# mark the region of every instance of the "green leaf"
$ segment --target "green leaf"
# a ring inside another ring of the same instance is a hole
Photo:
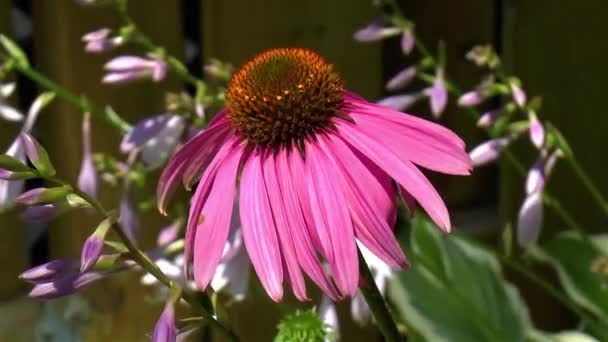
[[[561,283],[568,296],[574,301],[594,314],[605,322],[608,322],[608,237],[598,237],[593,239],[591,243],[583,239],[576,232],[567,232],[561,234],[556,238],[546,243],[540,247],[536,247],[531,250],[531,255],[538,260],[551,264],[557,271]]]
[[[494,255],[461,237],[451,234],[445,236],[425,218],[417,216],[414,221],[411,251],[412,268],[399,274],[390,282],[390,296],[399,312],[408,326],[421,341],[506,341],[523,341],[531,326],[526,308],[515,288],[504,280],[501,274],[499,264]]]
[[[554,126],[550,123],[546,123],[548,138],[548,145],[551,147],[556,147],[561,150],[565,157],[570,159],[575,155],[572,149],[565,138],[559,130]]]
[[[22,49],[13,41],[5,35],[0,34],[0,43],[2,46],[13,60],[23,67],[29,67],[29,62],[26,55]]]
[[[0,155],[0,169],[2,169],[13,172],[27,172],[32,170],[29,167],[19,160],[11,156],[2,154],[4,155]]]

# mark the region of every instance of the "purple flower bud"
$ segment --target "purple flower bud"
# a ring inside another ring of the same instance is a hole
[[[51,220],[60,214],[64,210],[56,204],[45,204],[43,205],[37,205],[26,208],[22,214],[22,219],[28,222],[41,223],[47,222]]]
[[[401,71],[394,76],[387,82],[386,87],[387,91],[393,91],[404,87],[408,85],[414,78],[416,76],[417,70],[416,66],[413,66],[406,68]]]
[[[377,102],[378,104],[400,111],[406,110],[418,100],[420,96],[419,94],[405,94],[401,95],[397,95],[384,98]]]
[[[433,86],[426,89],[425,94],[429,97],[430,101],[431,110],[435,118],[440,117],[446,107],[448,99],[448,94],[444,82],[443,69],[438,69],[436,73],[435,80]]]
[[[179,235],[181,222],[177,221],[162,229],[159,233],[157,239],[157,246],[164,246],[168,245],[177,239]]]
[[[138,216],[127,187],[124,191],[120,204],[119,211],[119,222],[126,234],[132,242],[136,242],[137,233],[139,229],[139,220]]]
[[[84,273],[78,273],[70,274],[57,280],[50,282],[36,284],[28,295],[32,298],[47,300],[69,295],[74,293],[95,281],[103,278],[105,274],[97,272],[88,272]]]
[[[360,29],[354,33],[353,38],[358,41],[363,42],[371,42],[380,40],[385,38],[389,36],[395,35],[400,33],[400,29],[395,27],[385,28],[384,25],[384,21],[380,18],[373,21],[366,26]]]
[[[102,79],[102,83],[123,83],[137,80],[148,77],[157,82],[161,80],[166,76],[167,68],[166,63],[162,60],[158,59],[152,60],[134,56],[120,56],[111,60],[104,65],[104,67],[108,72]]]
[[[503,115],[504,111],[501,109],[496,109],[484,113],[482,114],[477,122],[477,126],[481,128],[488,128],[495,124],[498,119]]]
[[[547,156],[544,152],[538,160],[537,160],[528,173],[526,180],[526,193],[530,195],[536,192],[541,192],[544,188],[546,180],[549,176],[554,166],[558,156],[557,151]]]
[[[335,305],[327,296],[323,296],[320,303],[319,308],[319,315],[323,323],[328,327],[329,327],[334,334],[333,335],[337,339],[339,339],[339,335],[340,329],[338,317]]]
[[[524,107],[526,103],[526,94],[522,88],[514,83],[511,83],[510,86],[513,99],[518,106],[520,107]]]
[[[122,37],[109,38],[109,34],[111,33],[111,30],[107,28],[101,28],[101,29],[87,33],[82,37],[82,41],[85,42],[85,51],[92,53],[101,53],[109,51],[122,44],[124,40]]]
[[[120,148],[123,153],[128,153],[136,149],[141,147],[151,139],[158,135],[166,126],[167,122],[174,115],[170,114],[163,114],[146,118],[138,122],[124,137],[121,143]]]
[[[469,152],[469,155],[473,162],[473,166],[478,167],[487,164],[496,160],[504,149],[510,143],[511,139],[507,137],[503,137],[501,138],[493,139],[482,143]]]
[[[37,140],[27,133],[22,133],[20,136],[21,142],[23,145],[26,154],[28,158],[35,167],[39,171],[46,176],[54,176],[56,172],[51,162],[45,149],[39,144]]]
[[[37,203],[39,203],[40,198],[43,193],[49,190],[48,188],[36,188],[27,191],[18,196],[15,200],[17,202],[24,205],[33,205]]]
[[[405,55],[409,55],[412,51],[415,46],[415,36],[412,29],[406,29],[403,33],[401,39],[401,47],[402,51]]]
[[[517,230],[518,234],[517,237],[519,245],[526,248],[529,244],[537,241],[539,236],[543,220],[543,211],[542,192],[535,192],[528,196],[527,196],[519,212],[518,219]]]
[[[115,218],[112,216],[106,219],[100,223],[93,234],[88,237],[83,246],[81,253],[81,267],[80,271],[85,272],[91,269],[96,263],[100,257],[103,249],[105,237],[110,228],[115,222]]]
[[[83,119],[82,126],[82,140],[83,148],[82,153],[83,153],[80,171],[78,177],[78,188],[95,199],[98,195],[98,174],[93,161],[91,147],[91,138],[90,115],[86,114]]]
[[[174,302],[168,301],[155,326],[151,341],[154,342],[175,342],[177,338],[177,333],[178,331],[175,324]]]
[[[464,107],[469,107],[478,105],[485,100],[485,98],[480,91],[477,90],[473,90],[462,95],[458,100],[458,105]]]
[[[53,260],[44,264],[36,266],[20,274],[18,278],[34,284],[49,282],[53,281],[62,277],[67,273],[74,270],[75,263],[73,260],[65,259],[56,259],[58,260]]]
[[[542,124],[535,115],[531,115],[530,120],[529,133],[530,139],[535,147],[539,149],[543,147],[545,139],[545,132],[544,128]]]

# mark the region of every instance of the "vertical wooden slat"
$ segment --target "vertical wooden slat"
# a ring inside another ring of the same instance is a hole
[[[550,121],[561,130],[570,143],[577,157],[604,194],[608,194],[608,179],[604,176],[607,165],[606,159],[602,156],[608,120],[603,111],[605,104],[605,85],[608,81],[605,57],[608,52],[608,37],[604,34],[608,29],[608,23],[605,19],[608,3],[601,0],[566,1],[559,4],[549,0],[529,1],[510,0],[505,2],[505,62],[510,72],[520,77],[529,96],[541,95],[543,99],[543,107],[539,116]],[[608,220],[565,162],[560,161],[548,182],[548,188],[571,214],[588,232],[604,232]],[[524,180],[507,162],[502,167],[501,201],[504,217],[515,218],[523,199]],[[552,298],[540,297],[530,293],[532,315],[539,326],[548,329],[562,329],[570,317],[556,306]],[[545,209],[545,221],[540,239],[546,239],[567,227],[551,209]],[[527,142],[518,144],[513,151],[529,165],[533,164],[536,153]]]
[[[280,47],[306,47],[317,51],[335,65],[345,80],[348,88],[368,98],[377,99],[380,95],[382,71],[380,45],[365,45],[353,41],[352,36],[354,31],[377,15],[369,1],[334,0],[287,1],[275,0],[262,1],[208,0],[203,2],[202,10],[203,14],[203,56],[206,60],[212,57],[219,58],[238,66],[258,53],[266,49]],[[252,341],[270,341],[276,332],[277,320],[296,308],[293,303],[279,305],[272,303],[262,291],[254,291],[244,304],[236,306],[230,313],[231,321],[239,334]],[[372,341],[376,338],[373,329],[361,329],[350,320],[347,306],[342,304],[340,317],[342,326],[341,335],[344,341],[359,340]]]
[[[16,295],[24,289],[23,283],[17,279],[18,274],[22,272],[27,266],[28,262],[28,253],[25,238],[25,228],[14,209],[10,211],[0,214],[0,226],[4,233],[3,237],[0,241],[0,265],[3,265],[0,275],[0,300],[6,300]],[[0,153],[4,153],[18,134],[21,124],[2,121],[0,124]],[[10,36],[10,10],[11,8],[9,0],[0,0],[0,32]]]
[[[129,46],[111,54],[93,55],[84,53],[80,38],[84,33],[104,26],[116,27],[117,19],[108,9],[80,6],[71,0],[46,1],[36,0],[34,6],[35,64],[48,76],[77,94],[84,93],[100,104],[109,104],[132,123],[142,117],[161,112],[164,107],[163,92],[168,89],[177,90],[182,86],[173,76],[159,85],[149,82],[119,86],[101,85],[102,64],[113,55],[138,52]],[[85,341],[148,341],[150,332],[161,308],[146,302],[145,296],[150,293],[139,284],[139,275],[127,275],[121,274],[95,285],[85,293],[85,300],[92,310],[89,319],[83,322],[78,333]],[[40,138],[48,149],[60,176],[74,182],[77,177],[81,156],[80,127],[82,112],[59,100],[40,119]],[[172,53],[181,55],[183,41],[180,30],[179,2],[156,1],[131,1],[130,11],[141,25],[142,29]],[[51,226],[49,238],[52,257],[78,257],[83,240],[101,218],[79,212],[67,215]],[[94,121],[93,126],[93,140],[94,152],[104,152],[116,154],[120,137],[116,132]],[[141,223],[141,245],[149,248],[159,227],[159,217],[154,210],[147,213]],[[109,209],[119,206],[116,191],[103,191],[102,200]]]

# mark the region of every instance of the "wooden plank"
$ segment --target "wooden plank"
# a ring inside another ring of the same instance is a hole
[[[23,222],[19,219],[18,214],[14,209],[13,210],[0,214],[0,227],[4,232],[3,237],[0,241],[0,265],[3,265],[2,269],[0,287],[0,300],[7,300],[24,291],[24,284],[16,277],[28,266],[28,252],[25,237],[25,228]],[[0,124],[0,150],[4,153],[8,148],[20,130],[20,123],[11,123],[2,121]],[[0,33],[10,34],[10,27],[11,23],[10,16],[11,2],[8,0],[0,0]]]
[[[268,0],[263,1],[209,0],[202,3],[203,30],[201,35],[203,40],[203,56],[205,61],[212,57],[219,58],[238,66],[265,49],[280,47],[306,47],[317,51],[335,65],[345,80],[348,88],[370,99],[376,99],[380,96],[382,76],[381,53],[380,44],[368,45],[355,42],[352,37],[354,31],[378,15],[368,1],[335,0],[331,1],[319,0],[297,1]],[[244,304],[236,307],[230,313],[231,321],[239,334],[252,341],[270,341],[276,332],[276,321],[286,314],[292,312],[298,306],[292,301],[279,305],[271,302],[262,291],[254,291]],[[350,320],[347,305],[342,304],[340,317],[342,341],[359,340],[372,341],[377,339],[373,328],[361,329]],[[318,300],[303,304],[309,308]]]
[[[84,93],[100,104],[110,104],[120,113],[132,122],[138,119],[164,110],[163,92],[168,89],[177,90],[182,86],[174,77],[160,84],[149,82],[119,86],[101,85],[102,64],[113,55],[139,51],[131,48],[123,48],[109,55],[92,55],[84,53],[80,37],[85,33],[104,26],[115,27],[117,19],[108,9],[78,6],[74,0],[59,0],[55,1],[35,0],[34,7],[35,64],[48,76],[77,94]],[[119,275],[91,287],[84,297],[93,311],[89,319],[81,323],[78,334],[86,341],[146,341],[161,310],[160,306],[148,303],[145,297],[148,292],[140,286],[137,275]],[[40,132],[41,140],[49,150],[60,176],[72,181],[76,180],[81,158],[80,127],[82,112],[58,100],[40,119]],[[151,1],[132,1],[130,11],[139,22],[143,30],[174,54],[181,55],[182,49],[179,2],[155,0]],[[84,240],[99,219],[82,213],[75,213],[58,220],[50,228],[50,250],[53,257],[77,257]],[[94,152],[117,153],[120,137],[116,132],[94,121],[93,126]],[[152,210],[141,223],[141,246],[151,247],[160,225],[160,217]],[[116,191],[104,191],[101,200],[110,208],[119,206]]]

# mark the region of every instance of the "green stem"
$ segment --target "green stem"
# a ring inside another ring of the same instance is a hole
[[[365,283],[364,285],[360,287],[360,290],[363,295],[384,338],[389,342],[398,342],[403,340],[399,332],[392,316],[385,301],[376,285],[372,274],[359,249],[358,251],[360,269],[360,273]]]
[[[92,116],[101,121],[116,129],[121,133],[125,133],[129,131],[131,127],[129,123],[119,116],[114,113],[99,109],[86,96],[77,96],[62,86],[48,78],[33,68],[15,63],[15,68],[22,74],[39,85],[53,92],[58,96],[67,102],[77,107],[84,112],[89,112]]]
[[[574,155],[570,157],[566,158],[572,168],[577,176],[579,177],[583,184],[592,195],[598,205],[602,210],[604,214],[608,216],[608,202],[591,179],[587,172],[584,170]]]
[[[167,276],[161,270],[148,256],[135,246],[133,242],[128,237],[118,222],[112,225],[114,231],[125,246],[129,252],[130,258],[146,271],[152,275],[163,284],[169,288],[173,287],[173,281]],[[181,297],[187,302],[194,307],[208,323],[230,341],[238,341],[236,335],[228,328],[223,325],[207,310],[198,298],[200,295],[187,288],[182,288]],[[74,187],[73,192],[87,202],[100,214],[105,217],[107,217],[112,214],[102,206],[100,202],[86,193]],[[69,184],[60,179],[55,177],[45,178],[52,182],[63,185]],[[202,293],[202,296],[206,297],[206,294]]]

